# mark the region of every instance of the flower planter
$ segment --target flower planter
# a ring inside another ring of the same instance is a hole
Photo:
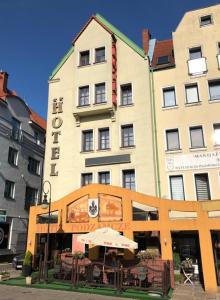
[[[4,274],[0,274],[0,281],[4,281],[10,279],[10,274],[8,273]]]

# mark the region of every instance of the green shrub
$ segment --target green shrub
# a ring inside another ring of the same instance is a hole
[[[32,253],[30,251],[26,251],[25,256],[23,263],[23,265],[31,266],[32,262]]]
[[[181,255],[177,252],[173,252],[173,256],[174,268],[176,270],[178,270],[180,266],[181,261],[180,256]]]

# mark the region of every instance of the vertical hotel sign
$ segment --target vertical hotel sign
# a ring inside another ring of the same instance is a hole
[[[52,108],[52,113],[54,116],[52,119],[52,134],[51,132],[52,138],[52,142],[53,146],[51,148],[51,160],[53,161],[51,164],[50,176],[58,176],[57,163],[56,161],[59,160],[60,155],[60,151],[59,138],[61,135],[61,129],[63,122],[63,118],[62,120],[61,116],[63,112],[63,98],[59,98],[59,101],[58,99],[54,99],[53,101]]]

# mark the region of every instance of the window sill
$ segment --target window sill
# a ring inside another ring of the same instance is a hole
[[[111,151],[111,148],[108,148],[104,149],[98,149],[95,151],[102,152]]]
[[[102,64],[107,62],[107,60],[103,60],[105,61],[97,62],[92,63],[95,65],[97,65]]]
[[[15,201],[15,198],[9,197],[4,195],[4,198],[10,201]]]
[[[89,150],[87,151],[83,150],[79,152],[82,154],[94,153],[94,150]]]
[[[40,177],[40,174],[32,172],[28,170],[29,173],[36,176]]]
[[[166,155],[167,154],[176,153],[181,153],[182,151],[182,149],[175,149],[171,150],[165,150]]]
[[[134,106],[134,103],[130,103],[132,104],[120,104],[119,107],[121,108],[130,107]]]
[[[89,64],[83,65],[79,65],[76,67],[81,68],[91,66],[90,62]]]
[[[89,104],[85,105],[78,105],[77,108],[81,109],[82,108],[86,108],[92,106]]]
[[[218,102],[220,102],[220,99],[209,99],[208,103],[209,102],[211,104]]]
[[[96,103],[92,104],[95,106],[103,105],[107,104],[107,101],[104,102]]]
[[[14,165],[14,164],[8,162],[8,164],[12,167],[16,169],[18,169],[18,165]]]
[[[197,106],[202,104],[202,101],[198,101],[198,102],[189,103],[185,103],[185,107]]]
[[[205,147],[199,147],[195,148],[197,147],[191,148],[188,149],[192,152],[199,151],[206,151],[207,149],[207,147],[203,146]]]
[[[121,146],[120,148],[121,150],[128,149],[133,149],[137,147],[134,145],[130,145],[132,146]]]
[[[167,106],[169,107],[164,106],[163,105],[162,110],[165,110],[176,109],[180,106],[177,105],[173,105],[175,106]]]

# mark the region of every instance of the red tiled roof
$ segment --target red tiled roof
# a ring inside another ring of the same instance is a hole
[[[47,124],[45,119],[44,119],[39,115],[37,113],[30,109],[30,118],[32,122],[33,122],[46,131],[46,124]]]
[[[154,53],[151,65],[155,68],[162,68],[171,66],[175,64],[175,61],[173,51],[173,40],[171,39],[167,40],[157,41],[156,42],[154,50]],[[169,60],[170,61],[166,64],[158,64],[158,57],[168,56]]]

